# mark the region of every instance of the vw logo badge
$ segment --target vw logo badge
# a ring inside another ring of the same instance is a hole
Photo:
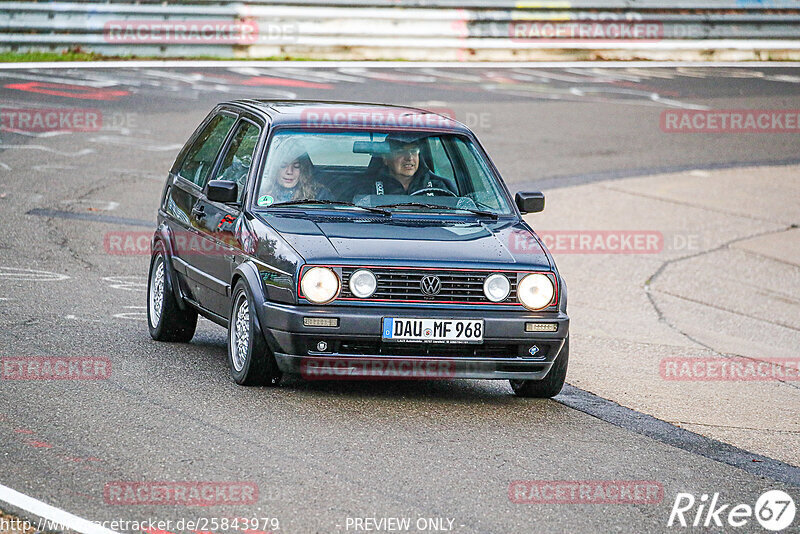
[[[434,296],[438,294],[441,290],[441,283],[440,279],[436,276],[424,276],[420,282],[420,287],[423,294],[429,296]]]

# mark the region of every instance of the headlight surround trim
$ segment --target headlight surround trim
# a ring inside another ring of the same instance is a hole
[[[462,271],[483,271],[484,277],[494,274],[501,274],[507,277],[512,286],[510,295],[502,302],[493,302],[486,298],[481,284],[481,295],[485,300],[481,303],[475,301],[443,302],[430,302],[430,304],[440,305],[461,304],[508,307],[540,312],[552,311],[560,305],[560,278],[556,271],[545,269],[481,269],[454,267],[445,270]],[[339,291],[333,300],[326,304],[345,305],[352,301],[362,301],[366,304],[375,305],[382,305],[386,303],[403,302],[386,297],[374,298],[361,299],[349,294],[347,281],[349,277],[345,270],[351,268],[350,275],[360,269],[368,269],[378,276],[373,270],[388,269],[401,271],[412,270],[436,270],[440,268],[409,266],[387,266],[370,264],[358,266],[338,263],[334,264],[306,264],[302,266],[294,291],[296,298],[302,302],[315,303],[304,296],[301,286],[302,278],[307,271],[315,267],[323,267],[333,270],[339,280]],[[550,302],[542,308],[533,309],[525,305],[519,297],[519,283],[528,276],[533,274],[541,275],[548,278],[553,288],[553,295]],[[428,304],[428,302],[412,301],[421,304]]]

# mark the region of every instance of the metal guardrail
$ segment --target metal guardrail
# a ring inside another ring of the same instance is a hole
[[[80,1],[66,2],[0,2],[0,49],[8,51],[59,50],[74,48],[117,56],[206,56],[229,57],[304,56],[364,59],[448,59],[528,57],[537,50],[705,50],[714,49],[800,51],[800,0],[660,0],[543,0],[539,1],[481,0],[305,0],[231,2],[223,0],[196,0]]]
[[[591,9],[603,11],[620,10],[718,10],[761,11],[775,9],[798,9],[798,0],[610,0],[447,0],[247,0],[246,3],[256,5],[310,6],[333,7],[366,7],[417,8],[438,9],[442,8],[465,9],[498,9],[502,10],[525,9]],[[165,0],[137,0],[136,5],[157,4],[177,5],[182,4],[229,5],[243,3],[236,0]],[[112,4],[131,4],[130,0],[73,0],[73,4],[101,5]],[[36,3],[32,2],[8,2],[11,3]]]

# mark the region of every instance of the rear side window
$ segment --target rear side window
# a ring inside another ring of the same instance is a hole
[[[203,130],[190,148],[185,157],[178,172],[179,176],[194,183],[200,187],[204,187],[210,171],[213,166],[220,149],[235,121],[235,117],[227,115],[219,114],[212,119]]]

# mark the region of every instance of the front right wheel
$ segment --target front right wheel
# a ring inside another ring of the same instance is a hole
[[[537,398],[550,398],[556,396],[561,390],[563,386],[567,372],[569,355],[569,337],[567,337],[559,354],[549,373],[542,380],[509,380],[511,386],[515,394],[520,397]]]
[[[282,376],[274,356],[267,345],[259,325],[255,312],[252,298],[244,281],[240,280],[234,287],[228,331],[228,362],[232,378],[237,384],[250,386],[263,385],[273,386],[278,384]]]

